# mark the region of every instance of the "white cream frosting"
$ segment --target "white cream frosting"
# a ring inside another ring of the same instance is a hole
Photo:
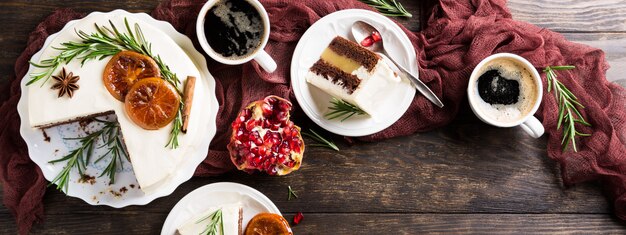
[[[158,130],[148,131],[134,124],[126,114],[123,103],[111,96],[104,86],[102,77],[103,71],[109,59],[88,61],[82,67],[78,58],[68,64],[60,66],[53,74],[58,74],[62,67],[80,77],[77,84],[81,87],[74,93],[73,98],[65,97],[57,98],[57,90],[50,90],[54,80],[40,81],[28,86],[28,99],[29,119],[31,127],[44,126],[91,115],[111,111],[115,112],[133,168],[134,173],[141,188],[146,194],[150,194],[161,185],[168,183],[173,173],[180,164],[186,160],[185,155],[195,152],[197,147],[191,144],[194,138],[198,138],[201,134],[198,127],[201,106],[207,102],[195,99],[190,118],[190,126],[187,133],[179,135],[180,146],[176,149],[166,148],[170,135],[172,124]],[[200,72],[186,53],[170,38],[158,29],[129,16],[127,17],[132,29],[135,22],[139,23],[147,41],[151,42],[153,53],[160,56],[173,72],[177,74],[183,83],[188,75],[202,78]],[[111,15],[110,18],[90,17],[81,20],[68,30],[84,31],[89,34],[95,31],[94,23],[109,27],[108,20],[112,21],[119,29],[125,32],[123,15]],[[51,47],[59,47],[63,42],[81,40],[75,33],[62,33],[51,42],[49,47],[44,50],[40,58],[45,59],[58,55],[59,51]],[[197,79],[194,92],[197,97],[202,97],[204,90],[198,88],[204,86],[202,79]],[[35,69],[34,74],[42,70]]]
[[[239,226],[240,210],[242,207],[241,203],[234,203],[221,206],[212,207],[201,214],[197,215],[190,219],[181,226],[177,228],[177,233],[181,235],[197,235],[204,231],[210,222],[210,218],[204,219],[219,209],[221,209],[222,213],[223,225],[224,231],[219,231],[219,225],[217,234],[224,235],[239,235]]]
[[[363,65],[351,73],[361,80],[359,85],[350,95],[341,83],[335,84],[330,80],[309,70],[306,76],[307,82],[321,89],[332,96],[346,101],[357,106],[374,118],[380,115],[377,101],[389,96],[389,92],[393,92],[394,89],[401,80],[401,79],[381,58],[370,73]]]

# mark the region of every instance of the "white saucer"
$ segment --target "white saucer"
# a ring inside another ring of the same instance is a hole
[[[203,186],[191,192],[181,199],[172,209],[165,220],[161,233],[161,235],[172,235],[176,233],[177,227],[181,225],[193,217],[209,209],[210,207],[239,202],[243,204],[243,225],[244,230],[249,221],[257,214],[263,212],[268,212],[277,214],[281,214],[277,207],[262,193],[248,186],[236,183],[222,182],[220,183],[215,183]]]
[[[315,22],[304,34],[297,45],[291,63],[291,81],[295,96],[300,106],[310,119],[323,128],[336,134],[347,136],[363,136],[373,134],[387,128],[397,121],[406,111],[410,105],[416,93],[415,89],[406,78],[394,88],[392,95],[380,101],[379,117],[375,119],[368,115],[354,116],[342,122],[340,118],[328,120],[323,116],[328,112],[331,96],[306,82],[305,76],[308,70],[319,58],[322,52],[335,36],[342,36],[353,41],[350,29],[353,23],[360,20],[373,25],[379,30],[385,41],[385,47],[389,55],[414,74],[418,74],[418,68],[415,50],[409,39],[399,26],[386,17],[371,11],[355,9],[337,11],[328,15]]]

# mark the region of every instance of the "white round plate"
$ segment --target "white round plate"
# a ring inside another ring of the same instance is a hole
[[[106,205],[117,208],[133,205],[144,205],[157,198],[169,195],[181,184],[191,178],[197,167],[205,158],[208,152],[208,147],[216,131],[216,117],[219,106],[215,94],[215,82],[208,70],[204,56],[195,49],[190,39],[184,35],[177,32],[168,22],[158,21],[144,13],[131,13],[121,10],[116,10],[108,13],[94,12],[84,18],[68,22],[62,30],[48,37],[45,42],[43,48],[32,57],[31,61],[39,61],[42,54],[56,38],[65,39],[74,35],[74,26],[80,25],[82,19],[104,19],[99,24],[108,26],[108,19],[114,17],[128,17],[154,27],[166,34],[172,39],[148,39],[148,41],[163,40],[173,40],[190,57],[201,76],[196,82],[197,95],[194,100],[195,107],[202,108],[195,111],[203,117],[199,128],[204,138],[195,138],[191,140],[183,136],[184,141],[193,141],[194,146],[200,146],[184,156],[188,158],[182,161],[172,175],[170,180],[159,187],[149,194],[145,194],[140,190],[131,165],[126,159],[122,159],[122,169],[118,168],[116,172],[116,180],[114,184],[109,184],[108,176],[98,177],[102,171],[107,166],[108,160],[97,162],[93,158],[97,158],[106,152],[107,148],[95,149],[91,161],[87,166],[85,172],[92,176],[95,180],[84,182],[78,180],[80,177],[76,169],[72,169],[67,195],[79,198],[92,205]],[[27,74],[22,80],[21,86],[22,94],[17,108],[21,119],[20,132],[28,147],[29,156],[41,169],[46,179],[51,182],[65,166],[65,162],[51,164],[47,161],[59,158],[79,146],[78,141],[65,139],[84,135],[86,131],[95,129],[103,124],[93,122],[85,126],[78,123],[65,124],[41,130],[36,128],[31,128],[28,107],[29,91],[25,84],[30,79],[29,74],[35,69],[31,66]],[[108,115],[106,119],[115,121],[115,115]],[[101,146],[102,142],[96,145]]]
[[[310,119],[323,128],[336,134],[347,136],[364,136],[378,132],[392,125],[404,114],[410,105],[416,93],[415,89],[406,78],[395,86],[390,96],[380,100],[377,106],[379,116],[375,119],[368,115],[354,116],[344,121],[339,118],[328,121],[324,116],[329,110],[331,96],[314,86],[307,83],[305,77],[308,70],[319,58],[322,52],[334,37],[339,36],[353,40],[350,30],[353,23],[357,21],[364,21],[374,26],[379,30],[385,41],[385,47],[389,55],[414,74],[418,74],[418,68],[415,50],[406,34],[402,31],[400,27],[386,17],[371,11],[355,9],[337,11],[328,15],[315,22],[304,34],[297,45],[291,63],[291,81],[295,96],[300,106]]]
[[[181,199],[172,209],[166,219],[162,228],[161,235],[172,235],[176,233],[177,227],[181,225],[198,214],[202,213],[212,207],[232,203],[241,202],[243,207],[243,229],[245,229],[249,221],[257,214],[263,212],[268,212],[277,214],[281,214],[277,207],[262,193],[248,186],[236,183],[223,182],[205,185],[191,192]]]

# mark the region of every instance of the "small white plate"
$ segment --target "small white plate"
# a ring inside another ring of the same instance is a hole
[[[204,56],[195,49],[190,39],[177,31],[172,25],[164,21],[159,21],[144,13],[130,13],[123,10],[117,10],[109,12],[94,12],[83,18],[68,22],[62,30],[49,36],[46,40],[42,49],[32,56],[32,61],[39,61],[42,54],[55,40],[75,37],[74,27],[78,27],[87,20],[98,20],[100,25],[108,25],[107,19],[112,19],[122,16],[137,20],[164,33],[167,37],[150,39],[153,45],[158,45],[157,40],[172,40],[181,48],[176,48],[187,54],[201,75],[196,84],[199,89],[197,93],[197,107],[205,107],[201,109],[197,109],[203,118],[198,132],[202,134],[202,138],[193,138],[193,144],[198,147],[188,153],[184,162],[180,163],[170,180],[151,193],[147,194],[140,190],[131,165],[126,159],[122,160],[123,169],[117,168],[116,173],[116,180],[114,184],[109,184],[108,176],[98,177],[109,161],[105,160],[95,163],[96,159],[108,150],[104,148],[94,149],[94,156],[86,168],[86,173],[95,178],[86,182],[79,181],[80,176],[76,169],[72,169],[67,195],[79,198],[92,205],[105,205],[117,208],[133,205],[145,205],[157,198],[169,195],[181,184],[190,179],[198,166],[207,157],[208,147],[216,131],[216,118],[219,106],[215,93],[215,82],[208,70]],[[43,131],[37,128],[31,128],[29,120],[28,97],[29,91],[25,84],[30,79],[29,74],[35,69],[31,66],[21,83],[22,93],[17,109],[21,119],[20,132],[28,147],[29,156],[41,169],[44,176],[48,181],[52,181],[59,173],[67,162],[52,164],[47,161],[59,158],[79,146],[77,141],[70,141],[64,138],[73,138],[84,135],[87,130],[99,129],[100,123],[93,123],[81,126],[77,122],[48,128]],[[110,115],[102,119],[115,120],[116,115]],[[81,80],[95,78],[82,76]],[[89,63],[107,63],[94,61]]]
[[[181,225],[198,214],[202,213],[212,207],[222,205],[241,202],[243,206],[243,229],[245,229],[249,221],[257,214],[263,212],[268,212],[277,214],[281,214],[277,207],[273,203],[273,202],[260,192],[248,186],[236,183],[224,182],[220,182],[203,186],[191,192],[181,199],[172,209],[165,220],[161,233],[161,235],[171,235],[175,234],[177,227]]]
[[[416,93],[415,89],[406,78],[395,86],[390,96],[380,100],[378,112],[380,116],[375,119],[368,115],[354,116],[342,122],[340,118],[328,120],[323,115],[329,112],[331,96],[316,87],[307,83],[305,77],[308,70],[319,58],[322,52],[335,36],[340,36],[353,40],[350,30],[353,23],[360,20],[375,26],[379,30],[385,41],[385,47],[389,55],[414,74],[418,74],[417,60],[414,47],[407,36],[398,25],[386,17],[371,11],[355,9],[337,11],[328,15],[315,22],[304,34],[297,45],[291,63],[291,81],[295,96],[300,106],[310,119],[323,128],[336,134],[347,136],[365,136],[381,131],[395,123],[406,111],[410,105]]]

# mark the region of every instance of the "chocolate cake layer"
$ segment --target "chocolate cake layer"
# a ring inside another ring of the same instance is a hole
[[[324,77],[325,78],[330,81],[334,84],[340,84],[347,90],[348,94],[352,94],[356,90],[359,85],[361,81],[354,75],[345,72],[320,59],[309,69],[314,73]]]
[[[346,39],[342,37],[336,36],[331,42],[328,47],[336,53],[342,56],[347,57],[359,63],[365,67],[369,73],[371,72],[377,64],[380,57],[373,52],[364,48],[360,46],[356,43]]]

